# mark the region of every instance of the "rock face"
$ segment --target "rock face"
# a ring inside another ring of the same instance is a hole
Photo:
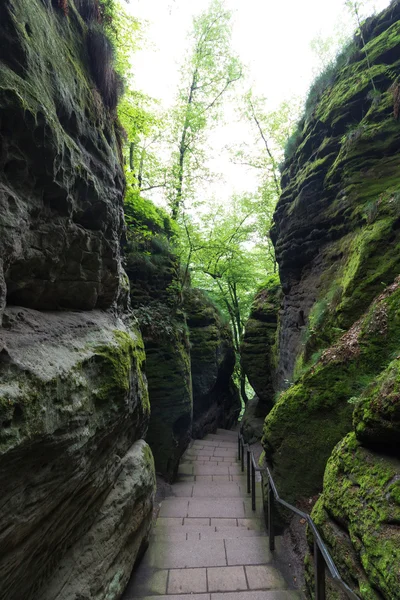
[[[282,496],[290,502],[305,496],[312,496],[320,491],[326,463],[334,446],[351,430],[354,401],[368,385],[372,385],[382,371],[400,351],[400,324],[399,315],[400,301],[399,280],[390,286],[372,303],[369,309],[337,343],[323,353],[320,359],[301,379],[282,395],[267,418],[265,424],[263,442],[267,456],[274,466],[274,475]],[[371,429],[378,420],[369,409]],[[386,434],[381,440],[386,444]],[[388,409],[393,407],[389,399]]]
[[[180,266],[172,241],[175,233],[174,224],[165,212],[129,190],[125,208],[129,225],[126,253],[126,269],[131,285],[131,302],[141,327],[146,351],[146,368],[151,408],[151,417],[146,439],[153,450],[157,471],[169,481],[174,480],[182,456],[192,437],[198,438],[220,427],[230,428],[236,423],[240,412],[240,397],[232,379],[235,362],[232,337],[229,327],[224,322],[217,309],[204,293],[187,285],[182,293]]]
[[[254,396],[253,398],[248,400],[240,424],[240,431],[247,444],[252,444],[260,441],[263,435],[264,418],[260,416],[260,403],[258,397]]]
[[[282,179],[283,192],[276,211],[273,232],[284,295],[278,335],[276,386],[278,392],[290,386],[267,417],[264,435],[265,450],[273,467],[282,496],[290,500],[317,493],[321,490],[325,464],[333,448],[352,427],[351,415],[354,405],[347,401],[359,395],[393,359],[397,322],[396,314],[378,295],[391,284],[400,271],[400,230],[398,189],[400,189],[399,142],[397,63],[400,59],[398,36],[400,32],[400,5],[396,1],[387,10],[367,22],[364,28],[365,49],[359,37],[339,58],[337,67],[321,92],[317,86],[312,90],[291,157],[285,162]],[[385,321],[381,337],[369,324],[369,318],[374,322]],[[386,321],[375,310],[386,312]],[[353,354],[351,350],[353,343],[358,350]]]
[[[217,309],[201,290],[189,289],[185,294],[184,307],[189,328],[191,368],[193,391],[193,423],[192,434],[193,438],[201,438],[219,428],[229,429],[237,422],[241,408],[240,396],[232,378],[235,362],[235,355],[231,332],[228,324],[224,323]]]
[[[93,42],[92,23],[83,21],[70,0],[68,14],[61,3],[48,0],[5,0],[0,6],[0,323],[0,505],[0,600],[72,600],[116,600],[121,597],[137,557],[146,544],[152,516],[155,475],[151,451],[144,441],[150,410],[144,367],[145,357],[142,338],[133,316],[123,311],[127,298],[119,251],[123,222],[122,200],[124,187],[118,131],[109,96],[117,91],[100,86],[99,75],[89,57]],[[117,81],[109,62],[100,60],[108,81]],[[108,44],[97,22],[97,38],[105,48]]]
[[[283,392],[265,422],[263,443],[281,497],[291,502],[323,492],[315,507],[313,515],[344,578],[362,600],[391,600],[399,597],[399,482],[400,478],[398,360],[400,352],[399,322],[400,222],[399,216],[400,162],[399,148],[400,136],[399,114],[400,3],[396,0],[383,12],[365,23],[363,31],[338,59],[336,70],[323,75],[311,91],[304,118],[300,124],[284,167],[282,181],[283,192],[276,211],[273,232],[284,295],[278,335],[276,389]],[[312,569],[308,558],[308,579],[310,595],[312,588]],[[329,590],[329,599],[338,599],[337,591]]]
[[[182,311],[182,301],[179,289],[179,263],[168,239],[170,219],[161,209],[156,209],[151,202],[128,196],[126,210],[128,216],[135,220],[128,234],[129,243],[126,252],[126,268],[131,284],[131,304],[139,321],[146,349],[146,369],[151,407],[151,416],[146,439],[153,450],[157,471],[169,481],[174,479],[179,465],[179,461],[191,438],[193,411],[189,337],[184,315]]]
[[[276,362],[276,340],[279,311],[282,297],[282,293],[278,276],[271,276],[263,288],[257,293],[252,306],[249,319],[246,324],[241,350],[241,362],[246,375],[258,398],[257,407],[253,401],[251,410],[255,418],[264,418],[272,408],[275,392]]]
[[[396,356],[382,373],[367,386],[359,397],[354,397],[353,432],[348,434],[335,448],[326,467],[323,492],[313,510],[312,516],[323,535],[343,577],[362,599],[374,600],[399,598],[400,574],[398,567],[400,560],[400,389],[400,370],[397,340],[397,347],[391,344],[390,353]],[[400,325],[399,317],[400,299],[398,289],[384,300],[386,305],[397,318],[396,326]],[[393,320],[387,320],[387,312],[381,309],[379,313],[384,322],[379,328],[379,335],[384,336],[387,328],[393,328]],[[310,590],[313,584],[313,572],[309,565],[307,572],[307,582]],[[335,598],[334,591],[330,590],[329,598]],[[370,318],[369,327],[374,324]]]
[[[154,478],[151,457],[143,442],[137,442],[145,433],[149,415],[148,395],[142,370],[145,357],[141,337],[135,328],[106,313],[45,313],[11,306],[5,310],[1,339],[0,372],[0,477],[4,509],[1,513],[0,599],[9,600],[64,597],[61,592],[65,579],[80,581],[81,598],[118,598],[124,589],[140,546],[145,541],[151,519]],[[92,568],[83,570],[79,563],[87,561],[91,556]],[[135,466],[139,469],[136,473],[127,471]],[[104,535],[108,540],[108,551],[104,545]],[[52,590],[60,590],[60,596],[52,594]]]
[[[399,598],[400,574],[398,567],[400,560],[400,462],[399,458],[400,430],[400,392],[399,359],[396,358],[376,381],[367,388],[356,402],[354,416],[354,433],[350,433],[334,450],[326,468],[323,493],[314,508],[312,515],[328,544],[331,553],[347,582],[359,593],[361,598],[377,600]],[[312,587],[313,577],[312,570],[308,569],[308,585]]]
[[[87,29],[71,1],[68,18],[48,0],[5,0],[0,7],[0,37],[2,41],[0,52],[0,149],[0,257],[0,318],[6,303],[44,310],[61,308],[88,309],[109,307],[117,297],[119,285],[119,243],[123,223],[122,200],[124,185],[117,131],[91,78],[86,39]]]

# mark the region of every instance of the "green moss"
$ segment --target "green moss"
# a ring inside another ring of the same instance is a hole
[[[399,502],[400,478],[400,464],[397,459],[367,450],[360,445],[352,432],[335,449],[328,463],[324,479],[324,493],[314,508],[312,516],[328,543],[333,556],[341,572],[363,600],[376,600],[381,597],[390,598],[399,598],[400,573],[397,567],[400,560],[400,547],[398,543],[398,527],[400,523],[400,506]],[[358,581],[358,588],[354,585],[353,581]]]
[[[396,357],[379,377],[371,383],[358,399],[355,408],[353,420],[357,438],[363,443],[390,450],[400,445],[400,370],[399,359]]]
[[[331,348],[323,354],[316,364],[295,384],[282,395],[266,419],[262,441],[268,458],[274,466],[274,472],[278,486],[284,497],[292,501],[304,496],[310,496],[321,490],[324,469],[333,447],[351,429],[353,406],[348,400],[359,395],[400,351],[400,285],[396,283],[387,289],[370,308],[361,320]]]

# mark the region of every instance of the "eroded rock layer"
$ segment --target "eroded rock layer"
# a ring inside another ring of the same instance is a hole
[[[214,432],[218,428],[229,429],[237,422],[241,407],[240,396],[232,378],[235,362],[235,355],[230,327],[223,319],[214,305],[201,290],[190,289],[185,292],[184,306],[189,330],[191,369],[193,392],[193,421],[192,434],[193,438],[203,438],[207,433]]]
[[[5,0],[0,7],[0,164],[0,319],[5,303],[26,306],[42,310],[64,308],[82,309],[107,308],[116,300],[119,284],[119,244],[123,223],[122,201],[124,182],[117,131],[92,78],[87,43],[88,29],[71,2],[68,17],[49,0]]]
[[[141,458],[134,444],[145,434],[149,416],[149,402],[142,368],[145,357],[141,337],[134,326],[106,313],[44,313],[18,307],[6,308],[1,335],[0,378],[0,472],[2,509],[0,519],[0,599],[11,600],[46,598],[47,579],[53,577],[52,589],[61,589],[65,569],[81,583],[81,598],[118,598],[131,571],[138,547],[145,540],[151,512],[154,471],[148,454]],[[105,530],[107,526],[110,534],[108,557],[102,560]],[[82,571],[79,561],[85,561],[89,544],[93,566]],[[111,545],[111,522],[116,529],[112,534],[119,542]],[[141,471],[127,473],[127,465],[134,465]],[[119,512],[114,509],[118,495]],[[142,444],[140,453],[149,453]],[[113,581],[114,592],[108,592]],[[98,570],[103,567],[101,580]]]
[[[191,440],[193,410],[189,334],[182,308],[179,278],[179,261],[168,238],[172,224],[166,213],[146,200],[128,196],[126,209],[128,217],[134,221],[128,232],[129,243],[126,252],[126,268],[130,281],[130,293],[132,306],[138,319],[143,336],[146,352],[146,369],[151,407],[151,416],[147,436],[147,440],[153,450],[157,471],[169,481],[174,480],[179,464],[179,460]]]
[[[252,387],[256,394],[256,399],[247,405],[243,418],[242,429],[247,432],[250,438],[259,437],[259,420],[265,418],[273,405],[276,386],[277,348],[277,329],[280,305],[282,300],[282,293],[278,276],[271,276],[264,286],[255,296],[248,321],[247,321],[241,347],[241,364]]]
[[[400,224],[398,206],[398,191],[400,187],[400,128],[396,106],[398,90],[397,76],[400,71],[400,5],[396,1],[384,12],[368,21],[364,29],[365,48],[359,36],[339,59],[336,70],[322,92],[314,89],[307,104],[306,114],[300,125],[292,157],[286,161],[282,179],[283,192],[277,208],[273,232],[284,294],[282,317],[279,324],[277,391],[290,387],[281,397],[267,418],[264,439],[267,454],[274,467],[279,488],[292,499],[314,494],[321,490],[324,467],[333,447],[351,429],[352,397],[356,397],[390,362],[396,343],[397,312],[382,300],[368,309],[371,303],[395,278],[400,270]],[[385,322],[380,336],[374,328],[379,321]],[[353,346],[359,349],[353,354],[351,350]]]
[[[279,323],[276,389],[283,392],[265,422],[263,443],[280,495],[291,503],[323,492],[312,513],[343,577],[362,600],[391,600],[399,597],[399,477],[400,471],[398,358],[400,353],[399,318],[400,227],[399,210],[400,169],[399,79],[400,73],[400,3],[396,0],[380,14],[366,21],[361,33],[343,52],[333,73],[325,73],[311,90],[304,117],[291,144],[291,154],[284,166],[282,181],[283,192],[276,211],[273,232],[284,295],[282,316]],[[312,562],[307,557],[309,595],[313,595]],[[336,600],[340,595],[330,587],[328,597]]]
[[[152,513],[155,474],[151,453],[144,441],[150,412],[144,367],[145,359],[143,341],[133,317],[125,312],[129,293],[121,266],[120,241],[123,230],[122,200],[124,184],[118,128],[113,107],[118,94],[109,45],[94,10],[88,10],[84,21],[76,9],[84,3],[41,0],[4,0],[0,8],[0,325],[0,600],[42,600],[46,599],[117,600],[122,594],[134,564],[147,539]],[[100,68],[94,68],[93,41],[98,44]]]

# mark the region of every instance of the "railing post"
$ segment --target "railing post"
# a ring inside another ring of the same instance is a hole
[[[251,481],[252,501],[252,510],[255,511],[256,509],[256,489],[255,472],[255,468],[252,460],[251,463]]]
[[[251,453],[249,449],[247,449],[247,493],[250,493],[251,489],[250,485],[251,473]]]
[[[274,520],[274,496],[272,488],[270,481],[268,481],[268,524],[269,544],[269,548],[272,553],[275,549],[275,543]]]
[[[240,433],[238,436],[238,461],[240,461],[241,457],[241,444]]]
[[[315,592],[315,600],[326,600],[325,575],[325,562],[321,551],[315,538],[314,541],[314,558]]]
[[[244,472],[244,445],[242,441],[241,454],[241,471]]]

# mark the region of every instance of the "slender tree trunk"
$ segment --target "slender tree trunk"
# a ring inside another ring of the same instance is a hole
[[[139,168],[138,177],[138,187],[140,191],[142,190],[143,174],[144,162],[145,158],[145,154],[146,152],[144,148],[141,153]]]
[[[133,174],[135,169],[134,164],[134,152],[135,146],[134,142],[131,142],[130,144],[129,157],[129,162],[130,170]]]
[[[182,202],[185,157],[188,149],[187,141],[187,137],[189,129],[189,112],[194,100],[194,95],[197,85],[198,75],[197,68],[193,74],[192,80],[186,105],[186,113],[179,146],[178,172],[175,187],[175,197],[172,204],[172,216],[173,220],[177,220]]]

